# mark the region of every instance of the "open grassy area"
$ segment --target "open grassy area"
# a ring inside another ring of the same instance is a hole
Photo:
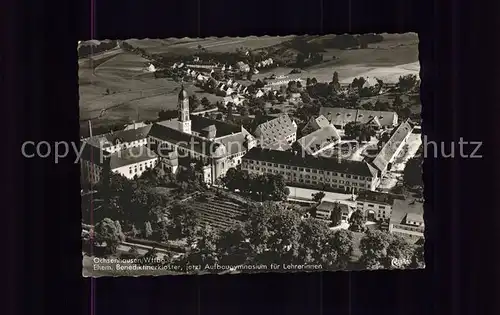
[[[145,71],[145,66],[148,60],[132,53],[119,53],[109,57],[93,70],[82,65],[79,70],[80,106],[80,119],[83,131],[86,126],[88,119],[92,119],[93,126],[97,127],[120,123],[124,124],[136,119],[138,113],[141,120],[156,119],[158,111],[164,109],[175,109],[177,105],[177,95],[180,87],[179,83],[169,79],[156,79],[153,74]],[[207,97],[211,102],[215,102],[223,98],[202,91],[190,83],[184,83],[185,89],[191,94],[195,94],[200,98]],[[102,110],[106,110],[101,117]]]
[[[238,48],[244,47],[253,50],[272,46],[290,40],[294,36],[276,37],[267,36],[261,37],[251,36],[249,37],[226,37],[218,38],[214,37],[206,38],[190,38],[172,39],[161,40],[157,39],[129,40],[126,42],[132,45],[132,46],[145,49],[147,53],[154,54],[174,53],[175,54],[188,54],[197,52],[199,44],[208,51],[211,52],[234,52]]]

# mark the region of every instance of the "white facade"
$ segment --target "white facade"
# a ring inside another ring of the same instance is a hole
[[[114,145],[108,146],[101,146],[103,150],[109,153],[113,153],[131,148],[136,147],[144,146],[147,145],[147,138],[143,138],[145,139],[142,139],[130,142],[121,142]]]
[[[129,179],[131,179],[135,176],[139,177],[148,169],[154,168],[157,165],[158,161],[158,157],[152,157],[151,159],[132,164],[127,165],[112,169],[111,172],[119,174]]]
[[[324,185],[337,189],[342,189],[348,192],[363,190],[375,190],[379,183],[379,179],[375,177],[369,177],[353,175],[345,173],[336,172],[317,169],[312,166],[309,168],[292,166],[243,158],[241,166],[242,170],[246,170],[252,174],[278,174],[282,175],[287,183],[292,184],[306,185],[313,187],[321,187]]]
[[[389,232],[398,235],[415,239],[423,238],[424,236],[424,223],[418,222],[412,222],[415,224],[397,224],[391,223],[389,226]]]
[[[376,221],[381,221],[385,220],[390,219],[392,211],[392,206],[387,204],[379,203],[373,201],[357,200],[356,203],[357,210],[361,211],[366,215],[372,215]]]

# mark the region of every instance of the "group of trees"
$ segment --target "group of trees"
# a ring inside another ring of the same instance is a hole
[[[361,240],[359,248],[361,253],[359,263],[363,268],[370,269],[409,268],[421,268],[425,267],[424,244],[412,245],[407,240],[400,236],[377,230],[369,230]]]
[[[215,263],[232,265],[257,264],[320,264],[326,269],[342,269],[346,267],[350,260],[353,250],[352,233],[344,230],[336,232],[330,231],[327,225],[317,220],[311,218],[303,220],[297,212],[280,204],[267,202],[261,205],[255,205],[249,212],[249,217],[247,221],[230,229],[219,233],[207,227],[198,230],[196,246],[185,259],[192,264],[211,264]]]
[[[372,125],[358,122],[349,122],[344,126],[345,134],[346,138],[351,139],[355,139],[361,142],[362,141],[369,141],[372,136],[375,136],[376,132]]]
[[[418,187],[422,187],[423,183],[422,174],[423,174],[422,165],[423,160],[421,156],[417,156],[410,159],[406,164],[403,175],[403,181],[404,185],[410,188]]]
[[[115,40],[108,40],[104,41],[91,41],[83,42],[79,45],[78,50],[78,57],[80,58],[84,58],[90,56],[91,54],[95,54],[110,50],[116,47],[117,45],[117,41]]]
[[[273,174],[264,174],[256,176],[240,169],[231,168],[222,179],[222,184],[231,191],[238,189],[241,193],[251,195],[261,201],[270,200],[279,201],[286,200],[289,194],[289,190],[282,176]]]
[[[225,265],[264,264],[321,264],[324,269],[335,270],[344,269],[353,262],[353,253],[356,243],[353,231],[342,230],[331,231],[326,223],[312,218],[303,219],[298,212],[280,203],[265,202],[259,205],[255,205],[249,209],[249,215],[246,221],[225,231],[217,231],[207,226],[196,230],[193,250],[186,256],[185,261],[190,263],[199,265],[219,263]],[[423,246],[416,246],[409,243],[404,239],[381,231],[369,231],[361,239],[359,246],[361,256],[358,263],[361,267],[370,269],[404,267],[394,265],[394,259],[404,262],[408,262],[408,267],[424,267]]]

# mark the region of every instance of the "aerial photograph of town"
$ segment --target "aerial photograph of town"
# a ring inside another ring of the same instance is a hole
[[[424,268],[424,236],[422,163],[424,156],[421,130],[420,69],[418,58],[418,35],[414,33],[384,34],[295,35],[280,37],[245,37],[91,40],[78,42],[79,68],[80,149],[83,275],[87,277],[120,276],[376,270]]]

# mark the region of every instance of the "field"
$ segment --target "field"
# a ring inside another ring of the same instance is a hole
[[[420,68],[418,60],[418,38],[416,34],[382,34],[384,38],[382,42],[369,45],[367,49],[355,49],[349,50],[327,49],[323,52],[324,62],[307,68],[302,70],[301,74],[289,74],[292,68],[280,68],[271,70],[277,75],[288,75],[289,78],[301,78],[314,77],[320,82],[331,81],[332,75],[334,71],[338,72],[341,83],[351,83],[354,78],[359,76],[370,77],[375,77],[389,83],[396,82],[401,75],[414,74],[419,75]],[[321,36],[310,41],[311,42],[320,42],[324,39],[332,36],[331,34],[326,36]],[[270,74],[264,72],[254,76],[255,79],[262,79]]]
[[[204,39],[199,38],[165,39],[167,40],[151,39],[138,40],[136,39],[126,41],[133,46],[145,49],[148,54],[162,54],[166,53],[183,54],[189,54],[197,51],[199,46],[200,46],[211,52],[235,52],[237,48],[243,47],[254,50],[271,46],[287,41],[293,38],[293,36],[275,37],[266,36],[262,37],[251,36],[242,38],[241,37],[203,38]]]
[[[81,61],[79,73],[80,105],[80,120],[83,131],[87,120],[92,119],[93,125],[95,127],[118,123],[126,123],[136,119],[139,114],[140,120],[155,119],[159,110],[164,109],[175,109],[177,105],[177,94],[180,87],[179,83],[166,79],[155,79],[153,74],[144,71],[148,60],[131,53],[120,52],[106,58],[106,60],[96,67],[94,71],[89,68],[85,61]],[[196,94],[200,99],[205,96],[212,102],[219,101],[219,97],[201,91],[188,82],[184,85],[189,94]]]
[[[160,109],[176,109],[179,83],[167,79],[155,79],[153,74],[145,70],[148,60],[137,55],[118,49],[93,57],[94,70],[90,69],[88,59],[79,60],[80,108],[80,120],[83,131],[90,118],[95,128],[117,124],[124,124],[136,119],[144,120],[155,119]],[[305,69],[299,74],[289,75],[290,78],[301,78],[314,77],[319,81],[330,81],[334,71],[338,71],[341,82],[352,82],[353,77],[364,76],[376,77],[386,82],[396,82],[400,75],[419,73],[417,36],[402,34],[384,34],[384,42],[372,44],[366,49],[342,50],[327,50],[324,54],[325,62]],[[144,49],[151,54],[178,53],[192,54],[198,50],[200,46],[211,52],[232,52],[239,48],[258,49],[277,45],[294,37],[292,36],[280,37],[213,38],[199,39],[130,39],[126,41],[130,45]],[[185,87],[190,94],[196,93],[199,98],[206,97],[212,102],[219,101],[220,97],[202,92],[191,84],[185,82]],[[292,69],[288,68],[278,68],[271,71],[277,75],[288,75]],[[253,76],[254,80],[270,75],[270,73],[262,73]],[[319,36],[311,40],[318,41],[325,37]]]

